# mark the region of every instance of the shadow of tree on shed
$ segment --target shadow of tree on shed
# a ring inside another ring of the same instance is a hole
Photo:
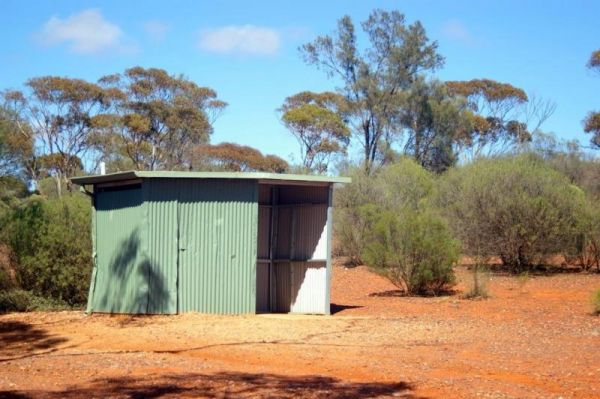
[[[140,378],[126,377],[99,379],[83,386],[74,386],[62,391],[43,392],[39,391],[0,391],[0,397],[28,398],[33,397],[56,398],[107,397],[144,398],[175,397],[266,397],[289,398],[301,397],[322,398],[368,398],[386,396],[409,398],[418,398],[412,394],[413,386],[406,382],[345,382],[336,378],[312,375],[302,376],[287,376],[274,374],[254,373],[222,372],[213,374],[186,373],[144,377]]]
[[[169,301],[169,293],[164,278],[157,264],[151,261],[141,248],[140,229],[136,227],[127,238],[119,242],[116,248],[121,248],[112,257],[106,270],[99,270],[93,295],[93,311],[102,312],[136,314],[168,313]]]

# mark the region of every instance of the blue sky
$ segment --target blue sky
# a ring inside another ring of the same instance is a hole
[[[60,75],[92,80],[137,65],[163,68],[174,74],[183,74],[200,85],[213,88],[230,105],[216,123],[212,142],[231,141],[254,146],[266,153],[274,153],[289,159],[292,153],[297,158],[297,144],[280,123],[276,111],[286,96],[305,90],[321,91],[334,89],[336,82],[328,80],[321,72],[304,64],[298,54],[298,46],[334,29],[337,19],[348,13],[357,22],[364,20],[373,8],[396,9],[404,13],[409,21],[421,20],[431,38],[438,41],[440,53],[446,57],[446,66],[434,76],[443,80],[459,80],[485,77],[510,83],[557,103],[557,110],[542,128],[566,139],[578,139],[587,144],[590,139],[583,133],[581,121],[589,110],[600,109],[600,76],[584,68],[591,51],[600,48],[600,1],[407,1],[211,1],[48,1],[2,0],[0,16],[0,88],[20,88],[28,78],[45,75]]]

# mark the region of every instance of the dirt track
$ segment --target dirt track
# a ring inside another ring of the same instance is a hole
[[[213,316],[194,314],[146,317],[96,315],[88,317],[79,312],[12,314],[0,316],[0,397],[137,397],[283,397],[482,397],[486,398],[527,397],[600,398],[600,317],[591,316],[589,299],[592,291],[600,287],[600,275],[564,274],[531,278],[527,281],[511,277],[493,276],[490,285],[491,299],[473,302],[460,299],[461,283],[455,295],[435,298],[408,298],[399,296],[388,282],[362,268],[348,269],[335,267],[332,296],[334,316],[329,317],[281,315],[239,316]],[[463,268],[458,272],[461,280],[468,278]]]

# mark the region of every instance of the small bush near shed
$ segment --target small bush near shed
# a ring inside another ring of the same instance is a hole
[[[14,211],[2,232],[2,238],[11,248],[14,254],[17,283],[23,290],[30,291],[36,296],[50,299],[73,306],[85,303],[87,296],[92,263],[91,259],[90,208],[88,198],[77,193],[70,195],[65,195],[61,198],[48,199],[38,196],[31,196]]]
[[[422,210],[418,212],[408,209],[398,213],[383,210],[377,206],[369,205],[361,208],[361,212],[368,225],[363,254],[363,258],[371,268],[388,279],[399,288],[405,291],[408,295],[421,294],[432,294],[436,295],[446,290],[455,283],[453,268],[459,257],[459,245],[451,236],[443,220],[431,210]]]
[[[17,312],[23,312],[37,310],[55,310],[68,309],[69,307],[64,303],[60,301],[52,300],[40,297],[35,295],[31,292],[20,289],[12,289],[0,291],[0,313]]]
[[[336,241],[335,253],[339,255],[348,256],[351,264],[359,264],[363,261],[362,257],[365,247],[365,237],[370,221],[364,219],[364,214],[360,211],[361,207],[371,204],[389,211],[399,212],[403,209],[409,209],[416,210],[423,205],[431,195],[434,189],[434,180],[431,174],[411,158],[402,158],[396,162],[383,167],[372,175],[365,174],[363,167],[350,167],[342,173],[352,178],[352,183],[336,190],[335,189],[334,226]]]

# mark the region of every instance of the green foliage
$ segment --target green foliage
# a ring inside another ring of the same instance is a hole
[[[179,169],[189,170],[191,161],[190,149],[197,145],[208,143],[214,121],[227,104],[217,98],[217,93],[212,89],[200,86],[184,77],[171,75],[165,69],[134,67],[125,70],[123,74],[109,75],[100,79],[100,84],[113,105],[114,113],[110,115],[97,115],[93,120],[100,134],[94,138],[100,150],[111,157],[111,166],[131,165],[138,170],[168,170]]]
[[[591,142],[592,146],[597,149],[600,149],[600,112],[589,112],[587,116],[584,121],[584,128],[585,132],[592,135]],[[600,72],[600,50],[597,50],[592,53],[588,62],[587,67],[591,70],[598,72]]]
[[[400,113],[400,120],[406,128],[407,137],[404,149],[405,153],[415,158],[422,166],[431,171],[442,172],[456,163],[457,157],[454,146],[458,134],[468,128],[470,114],[463,109],[464,102],[451,94],[446,86],[436,81],[428,82],[423,79],[416,79],[408,91],[405,102]]]
[[[472,268],[472,281],[471,285],[469,289],[463,296],[463,298],[468,299],[476,299],[480,298],[484,299],[489,297],[488,286],[489,276],[489,272],[486,266],[482,264],[478,263]]]
[[[216,145],[199,145],[194,148],[191,166],[193,170],[216,171],[253,172],[261,172],[284,173],[288,170],[289,166],[286,161],[281,158],[274,155],[264,155],[257,149],[247,146],[224,142]]]
[[[344,98],[335,93],[326,92],[322,93],[302,92],[286,98],[281,110],[282,114],[281,118],[284,124],[300,144],[301,150],[302,166],[308,171],[322,173],[326,172],[332,155],[344,153],[349,143],[350,132],[343,119],[344,115],[345,102]]]
[[[434,182],[432,176],[416,162],[409,158],[402,158],[396,163],[383,167],[373,176],[368,175],[363,168],[353,167],[343,171],[343,174],[352,177],[352,183],[335,190],[334,205],[334,235],[336,239],[335,253],[350,257],[350,264],[360,264],[365,243],[364,238],[366,233],[367,223],[360,209],[363,205],[375,204],[385,209],[396,212],[405,209],[418,210],[427,200],[434,190]]]
[[[543,262],[545,256],[558,253],[572,253],[575,249],[575,241],[578,231],[578,214],[584,206],[584,192],[569,182],[567,178],[554,170],[537,157],[526,155],[496,159],[482,159],[464,167],[451,171],[442,182],[437,202],[445,213],[456,236],[460,239],[467,254],[480,257],[500,256],[505,266],[517,273]]]
[[[451,236],[449,231],[442,218],[430,210],[422,210],[418,212],[411,210],[406,210],[400,213],[387,211],[372,205],[367,205],[360,208],[364,218],[367,222],[367,231],[363,256],[368,265],[387,278],[395,285],[410,295],[417,294],[438,294],[453,285],[455,280],[452,268],[459,256],[459,245]]]
[[[554,134],[537,131],[533,136],[533,141],[522,149],[526,152],[531,152],[540,157],[556,170],[567,177],[571,183],[575,184],[584,190],[590,198],[600,201],[600,165],[600,159],[594,157],[589,153],[585,152],[577,141],[564,141],[557,138]]]
[[[584,132],[592,134],[591,143],[593,147],[600,149],[600,112],[590,112],[584,121]]]
[[[417,77],[428,71],[432,71],[442,66],[444,59],[437,53],[437,43],[429,40],[422,24],[418,21],[407,25],[404,15],[397,11],[386,11],[375,9],[361,25],[369,44],[363,50],[359,47],[354,23],[348,15],[338,20],[337,29],[332,35],[320,36],[310,43],[306,44],[300,48],[305,61],[325,71],[329,77],[337,79],[342,83],[338,93],[347,99],[347,118],[352,133],[364,148],[364,167],[369,174],[377,162],[382,159],[382,150],[388,147],[392,140],[401,134],[405,126],[397,122],[404,97],[404,91],[410,87]]]
[[[23,176],[29,159],[30,160],[33,150],[33,141],[29,125],[21,119],[19,115],[7,106],[0,106],[0,174],[3,176]],[[4,93],[5,102],[10,101],[5,97],[10,97],[10,93]]]
[[[579,265],[585,270],[589,270],[595,267],[596,271],[600,272],[600,205],[596,199],[588,200],[585,207],[581,212],[579,216],[578,226],[579,228],[577,237],[575,257]]]
[[[600,50],[596,50],[592,52],[592,53],[589,60],[588,59],[587,67],[593,70],[597,70],[600,71]]]
[[[0,291],[0,313],[17,312],[22,312],[38,310],[42,311],[51,310],[60,310],[69,308],[65,303],[57,300],[48,299],[34,295],[31,291],[27,291],[20,289],[12,289],[10,290]]]
[[[600,288],[593,293],[592,299],[593,313],[597,315],[600,315]]]
[[[3,241],[8,243],[14,252],[18,282],[24,290],[31,291],[34,295],[52,298],[72,305],[81,304],[86,300],[91,269],[90,207],[88,198],[78,193],[48,200],[35,195],[26,200],[24,204],[15,211],[3,232]]]

